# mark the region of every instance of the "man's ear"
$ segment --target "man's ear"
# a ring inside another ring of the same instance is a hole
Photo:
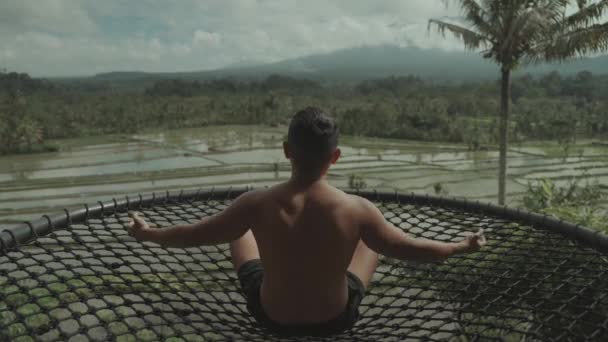
[[[286,159],[291,159],[291,152],[289,144],[286,140],[284,143],[283,141],[283,147],[284,155]]]
[[[341,155],[341,150],[338,148],[336,148],[334,152],[332,154],[331,161],[330,159],[331,164],[336,164]]]

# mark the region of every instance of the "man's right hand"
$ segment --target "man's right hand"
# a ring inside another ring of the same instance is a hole
[[[136,239],[140,241],[144,241],[148,240],[148,234],[151,229],[146,221],[142,218],[135,212],[129,212],[128,214],[130,218],[128,226],[128,233]]]

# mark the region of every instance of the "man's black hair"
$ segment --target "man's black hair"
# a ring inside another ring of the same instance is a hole
[[[320,108],[314,107],[307,107],[297,112],[293,117],[289,126],[288,137],[288,141],[295,155],[295,158],[299,160],[303,167],[314,169],[320,167],[330,159],[332,154],[338,146],[338,137],[339,133],[338,126],[334,119],[325,114]]]

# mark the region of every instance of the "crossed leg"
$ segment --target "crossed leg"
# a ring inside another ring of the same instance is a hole
[[[348,270],[357,276],[367,288],[376,269],[378,260],[378,254],[370,249],[364,242],[360,240],[356,248],[350,264]],[[251,229],[246,234],[230,243],[231,259],[236,271],[245,263],[251,260],[260,258],[258,247]]]
[[[230,249],[232,262],[237,272],[241,266],[245,263],[251,260],[260,258],[258,247],[252,232],[250,229],[245,234],[238,239],[231,242],[230,245]]]
[[[378,254],[372,250],[361,240],[360,240],[356,248],[350,264],[348,270],[359,278],[365,287],[368,288],[372,278],[373,274],[376,269],[378,261]]]

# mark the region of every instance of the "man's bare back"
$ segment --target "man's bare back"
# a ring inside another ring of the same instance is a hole
[[[456,243],[446,243],[424,239],[414,239],[385,220],[383,214],[368,200],[347,194],[329,185],[326,178],[329,167],[339,159],[341,151],[337,147],[337,126],[317,108],[308,108],[295,114],[290,125],[288,141],[284,143],[285,156],[292,163],[292,176],[288,181],[266,190],[254,191],[243,194],[224,210],[197,223],[160,229],[150,228],[144,220],[134,214],[129,228],[130,234],[140,240],[152,241],[168,247],[187,247],[230,243],[232,258],[248,302],[248,307],[256,319],[269,327],[279,329],[292,326],[317,328],[318,333],[332,333],[351,327],[358,318],[358,306],[375,269],[379,253],[389,257],[420,262],[440,262],[455,254],[476,251],[486,243],[482,231]]]
[[[361,198],[354,197],[330,186],[325,182],[319,182],[309,187],[301,188],[288,182],[255,194],[259,209],[256,216],[252,220],[252,231],[258,246],[261,259],[264,266],[264,279],[261,290],[262,305],[270,318],[280,323],[313,323],[326,321],[339,315],[344,309],[348,298],[346,272],[360,239],[359,223],[363,215],[361,202]]]

